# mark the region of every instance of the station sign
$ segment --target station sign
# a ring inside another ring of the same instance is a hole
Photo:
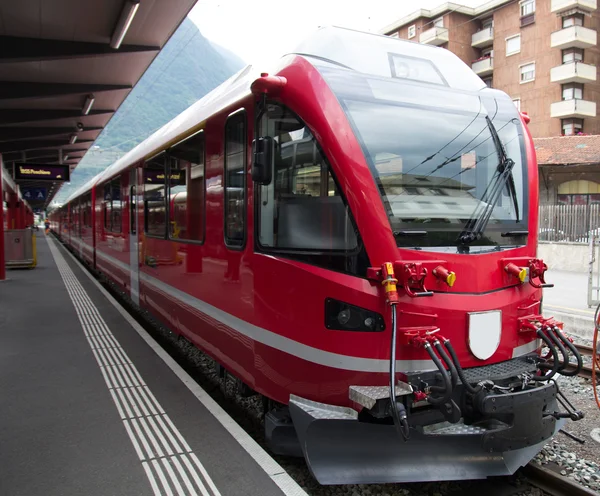
[[[69,165],[49,165],[41,164],[15,163],[15,180],[31,180],[42,181],[46,180],[51,181],[69,181],[70,177],[70,170]]]
[[[44,201],[47,197],[47,188],[21,188],[22,195],[25,200],[30,201]]]

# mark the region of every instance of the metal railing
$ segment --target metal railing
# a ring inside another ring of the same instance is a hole
[[[556,242],[566,242],[587,244],[592,235],[600,236],[600,204],[592,204],[590,205],[543,205],[539,207],[539,241]]]
[[[5,263],[7,268],[34,268],[37,264],[36,238],[33,229],[9,229],[4,232]]]

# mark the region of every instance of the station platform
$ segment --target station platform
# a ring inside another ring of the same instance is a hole
[[[0,494],[13,496],[180,495],[224,496],[228,495],[301,496],[306,494],[272,458],[233,421],[112,299],[106,292],[55,239],[40,232],[38,236],[38,266],[33,270],[9,270],[6,281],[0,283],[0,391],[2,407],[0,417]]]

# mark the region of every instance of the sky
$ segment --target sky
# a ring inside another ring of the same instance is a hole
[[[400,18],[411,13],[420,8],[431,9],[445,2],[441,0],[303,0],[299,2],[291,2],[284,0],[199,0],[188,16],[199,28],[203,36],[238,55],[244,62],[254,65],[260,70],[271,62],[294,49],[297,44],[310,33],[320,26],[335,25],[365,31],[376,32]],[[485,3],[485,0],[453,0],[457,3],[471,7]]]

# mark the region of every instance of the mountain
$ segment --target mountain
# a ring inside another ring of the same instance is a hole
[[[72,174],[70,183],[63,186],[54,201],[62,202],[76,189],[85,183],[150,135],[155,131],[194,103],[246,65],[238,56],[204,38],[194,23],[186,18],[166,44],[126,99]]]

